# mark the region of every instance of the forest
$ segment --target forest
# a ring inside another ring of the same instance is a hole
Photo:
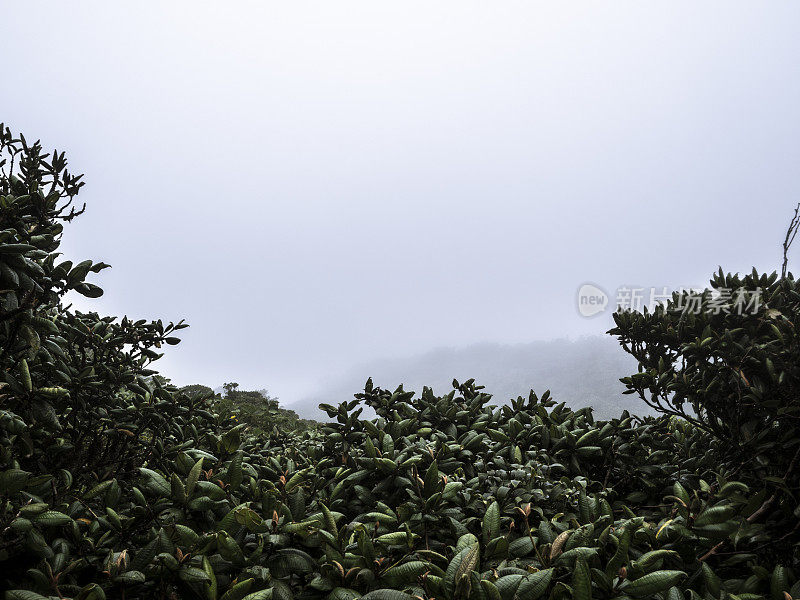
[[[72,292],[96,299],[103,290],[90,280],[109,265],[89,260],[73,263],[58,252],[64,229],[85,210],[78,198],[84,179],[68,170],[64,151],[49,151],[0,125],[0,584],[7,600],[76,599],[363,600],[757,599],[800,599],[800,395],[800,286],[784,263],[779,273],[714,273],[692,312],[681,292],[653,311],[616,313],[611,334],[640,367],[621,381],[643,410],[597,421],[590,408],[572,409],[546,391],[502,402],[473,380],[453,381],[450,393],[380,388],[370,380],[353,398],[321,406],[329,420],[312,424],[232,385],[224,397],[200,386],[180,389],[153,366],[188,324],[118,318],[71,309],[63,298]],[[726,290],[742,290],[761,299],[743,308]],[[794,218],[784,243],[786,251],[798,227]]]

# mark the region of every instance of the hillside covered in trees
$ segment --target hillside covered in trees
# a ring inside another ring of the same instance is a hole
[[[280,406],[278,399],[270,396],[268,390],[241,390],[238,383],[232,382],[223,384],[221,391],[199,384],[195,384],[181,387],[179,391],[193,397],[201,397],[210,403],[210,407],[221,419],[248,426],[250,432],[254,434],[262,434],[272,431],[305,431],[317,427],[317,422],[313,420],[301,419],[295,411]]]
[[[558,398],[574,409],[592,407],[595,418],[607,419],[619,416],[624,409],[643,414],[648,410],[638,399],[624,395],[625,387],[619,379],[637,368],[637,361],[627,353],[620,351],[618,343],[612,337],[589,336],[575,339],[559,339],[518,344],[483,343],[461,348],[439,348],[421,354],[400,358],[377,360],[356,366],[334,380],[324,382],[318,391],[288,406],[304,417],[318,419],[323,417],[318,404],[335,402],[352,394],[352,390],[362,388],[366,373],[384,386],[393,389],[402,384],[408,389],[420,392],[423,387],[431,387],[434,391],[448,393],[453,377],[462,380],[474,378],[493,393],[494,402],[502,404],[544,384]]]
[[[560,399],[531,392],[500,408],[474,379],[454,381],[449,392],[386,390],[369,383],[354,399],[322,406],[330,421],[318,428],[289,427],[239,423],[213,391],[176,389],[152,367],[185,324],[111,317],[67,309],[61,300],[70,291],[97,298],[103,291],[88,279],[108,265],[65,260],[58,251],[63,232],[83,210],[77,199],[83,180],[68,171],[63,152],[49,152],[0,126],[0,585],[8,600],[133,598],[229,600],[412,600],[711,599],[800,598],[799,346],[800,285],[791,274],[714,274],[694,313],[680,294],[651,313],[618,313],[612,334],[640,366],[623,381],[626,391],[660,416],[619,415],[599,421],[588,408],[570,409]],[[741,312],[735,296],[712,294],[711,289],[759,292],[764,302]],[[365,406],[377,416],[363,418]]]

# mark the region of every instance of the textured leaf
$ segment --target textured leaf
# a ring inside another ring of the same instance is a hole
[[[171,486],[163,476],[153,470],[146,468],[139,468],[140,471],[144,479],[143,485],[145,488],[158,495],[166,498],[170,496],[171,492]]]
[[[423,561],[411,561],[391,567],[383,574],[382,579],[387,585],[396,588],[401,588],[407,584],[415,582],[424,573],[431,570],[430,565]]]
[[[9,590],[5,592],[5,600],[49,600],[48,598],[32,591],[24,590],[16,589],[18,590]]]
[[[485,513],[483,520],[482,530],[484,543],[488,543],[488,541],[493,539],[498,536],[500,529],[500,509],[498,503],[495,501],[490,504]]]
[[[514,597],[517,600],[536,600],[542,596],[546,591],[553,577],[554,569],[549,568],[528,575],[521,581]]]
[[[69,524],[73,521],[69,516],[58,511],[48,510],[34,517],[33,522],[39,524],[47,526],[60,526]]]
[[[622,590],[625,594],[637,598],[651,596],[655,594],[663,592],[676,585],[687,576],[683,571],[663,570],[650,573],[628,583]]]
[[[191,498],[202,470],[203,461],[203,457],[201,456],[192,467],[187,478],[185,489],[187,497]]]
[[[586,560],[582,558],[578,558],[575,565],[572,582],[573,596],[574,600],[591,600],[592,596],[592,584],[590,571]]]
[[[364,600],[414,600],[414,596],[401,591],[390,589],[378,589],[366,594],[361,597]]]

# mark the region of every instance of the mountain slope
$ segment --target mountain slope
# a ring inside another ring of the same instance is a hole
[[[363,389],[365,380],[371,376],[376,386],[391,389],[403,383],[405,390],[421,392],[424,384],[430,386],[439,394],[450,391],[454,377],[460,381],[473,378],[490,393],[498,404],[528,393],[533,388],[539,395],[549,388],[556,401],[565,401],[570,407],[593,406],[596,418],[608,418],[619,415],[624,409],[633,409],[639,414],[647,413],[647,407],[635,397],[621,394],[625,387],[618,380],[637,371],[636,361],[622,350],[615,339],[609,336],[593,336],[573,340],[563,339],[508,345],[504,344],[484,343],[462,348],[440,348],[418,355],[397,359],[377,360],[355,367],[338,379],[331,381],[317,392],[288,406],[303,417],[321,419],[322,415],[317,406],[322,402],[334,404],[352,398],[353,394]]]

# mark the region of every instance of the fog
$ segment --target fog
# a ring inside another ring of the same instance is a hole
[[[108,291],[98,300],[75,299],[80,308],[118,315],[189,321],[182,343],[158,362],[160,370],[179,384],[236,381],[246,388],[266,388],[289,404],[319,397],[342,381],[360,385],[386,361],[407,365],[437,348],[519,347],[538,341],[602,334],[612,326],[609,309],[589,319],[578,314],[575,294],[582,283],[593,282],[613,296],[619,286],[665,287],[702,286],[718,265],[730,271],[779,268],[781,238],[800,191],[800,76],[800,5],[792,2],[520,3],[156,3],[5,3],[0,10],[3,67],[0,120],[27,137],[67,152],[72,170],[85,173],[87,213],[67,227],[62,248],[68,258],[102,260],[114,266],[92,280]],[[469,362],[445,363],[459,373]]]

